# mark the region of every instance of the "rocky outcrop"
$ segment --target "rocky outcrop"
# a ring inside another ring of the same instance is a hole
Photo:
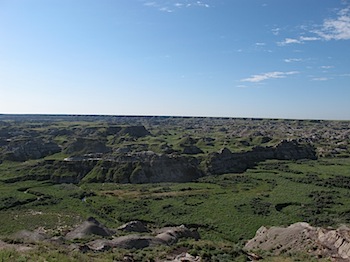
[[[61,151],[61,148],[55,143],[51,141],[44,141],[41,139],[22,139],[20,140],[15,140],[10,142],[6,147],[4,151],[5,159],[13,161],[25,161],[31,159],[39,159],[47,156]]]
[[[201,257],[199,256],[194,256],[188,253],[182,253],[178,255],[173,259],[171,260],[167,260],[163,262],[198,262],[202,261]]]
[[[158,235],[157,233],[156,239],[168,245],[170,245],[174,244],[181,238],[191,238],[196,240],[200,239],[200,235],[197,231],[193,231],[189,229],[185,226],[181,225],[182,226],[165,228],[158,230]]]
[[[175,155],[151,154],[148,161],[140,162],[138,164],[131,174],[130,177],[130,182],[139,184],[140,183],[148,183],[171,182],[187,182],[192,181],[203,176],[202,172],[199,168],[199,163],[197,159]]]
[[[23,230],[18,232],[9,238],[8,240],[23,243],[29,243],[36,244],[42,242],[49,242],[61,245],[69,244],[73,240],[86,239],[78,242],[87,243],[85,244],[72,244],[72,248],[80,251],[84,250],[103,251],[113,248],[134,249],[140,249],[160,245],[165,245],[169,246],[176,243],[183,238],[191,238],[196,240],[200,239],[199,233],[195,230],[192,230],[183,225],[174,227],[170,227],[159,229],[152,233],[145,227],[140,230],[140,222],[136,221],[132,221],[119,228],[121,229],[124,234],[128,232],[135,232],[135,224],[139,228],[138,231],[148,232],[148,235],[142,235],[132,234],[120,236],[116,235],[118,232],[108,228],[99,222],[95,218],[91,217],[66,234],[64,237],[60,236],[53,237],[48,235],[45,232],[44,228],[39,228],[34,231]],[[125,230],[123,229],[131,229],[132,230]]]
[[[243,172],[251,166],[254,164],[250,161],[249,162],[245,159],[243,159],[242,154],[236,154],[232,153],[229,149],[225,148],[224,148],[219,151],[220,152],[210,154],[207,161],[206,162],[206,172],[212,175],[218,174],[233,173],[238,173]]]
[[[301,145],[303,144],[299,144],[296,140],[292,140],[288,141],[287,140],[283,140],[283,141],[273,148],[274,153],[273,157],[274,159],[283,160],[292,160],[305,159],[309,159],[316,160],[317,158],[315,148],[307,144]]]
[[[308,159],[316,159],[316,153],[313,147],[309,145],[303,145],[298,143],[294,140],[288,141],[284,140],[275,147],[254,147],[251,151],[240,153],[232,153],[229,149],[225,148],[219,152],[210,154],[206,163],[208,173],[211,174],[238,173],[244,172],[249,168],[253,167],[259,162],[264,161],[270,159],[289,160]]]
[[[109,229],[103,225],[95,219],[91,217],[78,226],[72,231],[68,233],[64,238],[68,240],[79,239],[85,238],[89,236],[94,235],[105,237],[111,236],[115,233],[113,230]]]
[[[270,159],[290,160],[307,158],[312,159],[316,159],[316,154],[312,147],[299,144],[295,141],[283,141],[275,147],[256,147],[251,151],[239,153],[232,153],[229,149],[225,148],[219,152],[210,154],[205,163],[205,168],[203,169],[199,158],[174,154],[158,154],[152,151],[132,152],[112,156],[101,153],[93,153],[67,158],[63,161],[44,161],[37,164],[32,168],[30,173],[18,178],[12,178],[11,182],[16,181],[32,179],[39,180],[45,180],[49,179],[56,183],[104,182],[125,183],[132,183],[136,184],[147,183],[174,182],[188,182],[193,181],[205,175],[218,175],[228,173],[241,173],[257,164],[258,162]],[[105,149],[105,145],[101,145],[102,149]]]
[[[87,245],[91,250],[98,251],[108,250],[108,249],[112,248],[137,249],[142,249],[148,247],[159,245],[172,245],[178,242],[179,239],[184,238],[191,238],[197,240],[200,238],[198,231],[193,231],[189,229],[183,225],[182,226],[161,229],[156,236],[136,235],[128,235],[114,238],[110,240],[102,239],[91,241]]]
[[[205,153],[201,150],[201,149],[196,146],[192,145],[188,146],[185,146],[183,149],[182,154],[188,154],[192,155]]]
[[[137,232],[139,233],[150,232],[149,230],[142,222],[138,221],[131,221],[119,227],[118,230],[129,232]]]
[[[106,153],[111,151],[111,149],[107,147],[105,141],[97,140],[98,139],[80,138],[76,138],[72,143],[68,145],[66,149],[63,151],[68,154],[79,154],[100,153]]]
[[[350,228],[343,226],[337,229],[328,229],[310,226],[308,223],[300,222],[291,225],[285,228],[283,227],[273,227],[269,228],[263,227],[259,228],[254,238],[248,241],[245,246],[245,250],[250,251],[264,250],[273,252],[276,256],[282,253],[293,253],[302,252],[321,257],[337,259],[334,261],[342,261],[340,260],[349,261],[350,259]]]
[[[118,133],[118,135],[128,135],[132,137],[138,138],[150,135],[152,134],[143,126],[125,126],[127,127],[123,127]]]
[[[103,251],[108,250],[112,248],[135,249],[142,249],[148,247],[159,245],[162,243],[156,241],[158,240],[151,236],[131,235],[126,235],[128,236],[123,236],[115,238],[110,240],[106,239],[100,239],[92,241],[87,244],[90,250],[97,251]]]
[[[41,232],[38,230],[35,231],[21,230],[9,238],[12,239],[15,241],[23,243],[36,243],[41,242],[47,239],[48,239],[48,237],[45,233]]]

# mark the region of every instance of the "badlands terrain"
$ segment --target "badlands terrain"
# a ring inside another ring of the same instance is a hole
[[[350,121],[260,119],[173,117],[46,115],[0,115],[0,237],[0,260],[5,261],[245,261],[249,260],[274,261],[348,261],[350,256],[350,232],[347,225],[350,221],[349,195],[350,181]]]

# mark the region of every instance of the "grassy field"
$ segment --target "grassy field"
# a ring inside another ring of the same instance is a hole
[[[42,227],[51,235],[62,236],[70,229],[90,217],[94,217],[108,227],[114,228],[133,220],[141,220],[151,228],[185,224],[198,229],[201,236],[201,241],[182,240],[174,246],[132,251],[137,261],[150,261],[185,247],[192,255],[199,255],[207,261],[247,261],[242,249],[245,241],[253,237],[257,229],[263,226],[282,226],[301,221],[309,222],[312,226],[335,226],[350,222],[350,151],[344,144],[342,133],[331,143],[323,136],[325,125],[317,122],[303,121],[224,119],[192,119],[160,118],[150,122],[142,118],[133,119],[133,125],[144,125],[152,135],[134,137],[129,134],[111,134],[110,128],[123,128],[131,119],[118,118],[114,124],[101,121],[60,121],[47,123],[23,121],[17,125],[13,122],[3,121],[1,130],[6,137],[7,132],[15,134],[10,140],[19,141],[27,136],[56,142],[62,149],[59,153],[48,155],[40,159],[14,162],[6,158],[0,158],[0,238],[5,239],[20,230],[33,230]],[[321,157],[317,160],[289,161],[267,160],[241,174],[226,174],[218,176],[205,176],[190,183],[128,184],[106,183],[88,183],[88,179],[82,179],[80,184],[55,184],[47,178],[48,173],[69,175],[69,168],[56,163],[70,156],[78,156],[88,152],[90,146],[102,141],[110,150],[110,155],[115,156],[120,149],[128,153],[148,151],[167,154],[167,149],[179,155],[190,156],[182,153],[185,147],[192,146],[198,147],[202,152],[191,156],[203,164],[210,153],[216,152],[225,147],[234,152],[248,151],[257,146],[275,146],[283,138],[313,137],[318,129],[320,139],[313,144],[331,157]],[[37,249],[24,253],[13,250],[0,251],[0,261],[121,261],[128,250],[114,250],[100,254],[71,252],[50,244],[41,244]],[[295,253],[293,258],[287,256],[262,261],[312,261],[310,257]],[[76,152],[67,152],[77,139],[86,139],[85,148],[78,148]],[[334,123],[329,124],[341,125],[345,131],[349,123]],[[6,157],[6,147],[0,147],[0,152]],[[340,153],[330,153],[335,147]],[[9,141],[0,139],[5,144]]]
[[[203,239],[214,241],[222,240],[236,242],[250,238],[261,225],[286,225],[299,221],[306,221],[316,225],[333,225],[349,222],[348,207],[350,202],[347,182],[350,178],[350,159],[323,159],[316,161],[267,161],[243,174],[230,174],[204,177],[195,182],[178,184],[172,183],[134,185],[128,184],[98,183],[87,183],[79,185],[65,184],[53,184],[48,182],[24,181],[13,183],[0,182],[1,198],[1,221],[0,234],[5,235],[23,229],[32,229],[42,226],[52,230],[63,225],[70,226],[92,215],[111,227],[116,227],[125,222],[137,219],[148,222],[152,226],[160,226],[186,224],[198,226]],[[9,173],[16,167],[4,162],[0,167]]]

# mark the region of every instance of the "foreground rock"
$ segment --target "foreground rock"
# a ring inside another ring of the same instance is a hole
[[[65,239],[69,240],[85,238],[89,236],[94,235],[105,237],[111,236],[115,233],[113,230],[109,229],[100,223],[95,219],[91,217],[90,217],[80,225],[70,232],[65,236]]]
[[[200,238],[199,234],[197,231],[193,231],[189,229],[183,225],[182,225],[178,227],[173,227],[165,228],[158,230],[156,238],[157,239],[166,244],[169,245],[175,244],[180,238],[192,238],[196,240]]]
[[[117,237],[111,240],[105,239],[100,239],[89,242],[87,245],[91,250],[96,251],[102,251],[107,250],[113,248],[136,249],[141,249],[154,246],[161,245],[172,245],[176,243],[179,239],[184,238],[192,238],[198,240],[200,237],[197,231],[193,231],[182,225],[181,226],[161,229],[156,236],[134,235],[129,235],[125,236]]]
[[[150,232],[148,228],[141,222],[139,221],[131,221],[119,227],[118,230],[129,232],[140,232],[138,233]]]
[[[10,244],[0,240],[0,250],[6,250],[10,249],[11,250],[15,250],[19,252],[23,252],[32,250],[33,248],[33,247],[28,245],[22,244]]]
[[[255,237],[247,242],[245,246],[245,250],[250,251],[263,250],[272,252],[276,255],[287,253],[304,252],[315,256],[319,258],[323,257],[326,258],[332,258],[336,261],[350,261],[350,228],[343,226],[336,229],[327,229],[316,227],[312,227],[307,223],[301,222],[293,224],[286,228],[280,227],[273,227],[269,228],[263,227],[259,228]]]
[[[49,238],[48,237],[44,232],[41,232],[37,230],[35,231],[21,230],[13,235],[13,236],[9,238],[13,239],[15,242],[28,243],[36,243],[41,242]]]

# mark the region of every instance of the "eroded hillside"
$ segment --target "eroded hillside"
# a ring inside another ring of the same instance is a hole
[[[177,256],[198,261],[244,261],[253,255],[243,249],[245,242],[250,239],[261,226],[283,226],[302,221],[316,227],[336,226],[350,221],[349,213],[350,163],[350,122],[335,121],[211,118],[84,116],[18,116],[0,115],[0,185],[1,189],[0,218],[3,222],[0,231],[4,243],[0,246],[7,247],[17,243],[27,254],[20,253],[15,256],[35,257],[39,245],[47,246],[46,256],[57,256],[50,251],[71,246],[65,254],[74,260],[121,261],[125,256],[136,261],[175,261]],[[124,251],[112,241],[134,241],[136,237],[117,239],[126,235],[116,229],[129,221],[139,221],[151,230],[141,233],[141,242],[148,243],[150,247],[140,249],[131,255],[129,251]],[[69,239],[65,236],[83,223],[89,217],[94,217],[114,233],[107,236],[88,236],[81,239]],[[173,227],[181,225],[198,233],[201,239],[180,237],[174,245],[152,245],[158,242],[156,228]],[[40,238],[40,245],[20,239],[13,241],[15,234],[24,230],[31,236],[33,232]],[[110,246],[99,256],[95,255],[92,244]],[[311,252],[305,261],[309,261],[316,256]]]

